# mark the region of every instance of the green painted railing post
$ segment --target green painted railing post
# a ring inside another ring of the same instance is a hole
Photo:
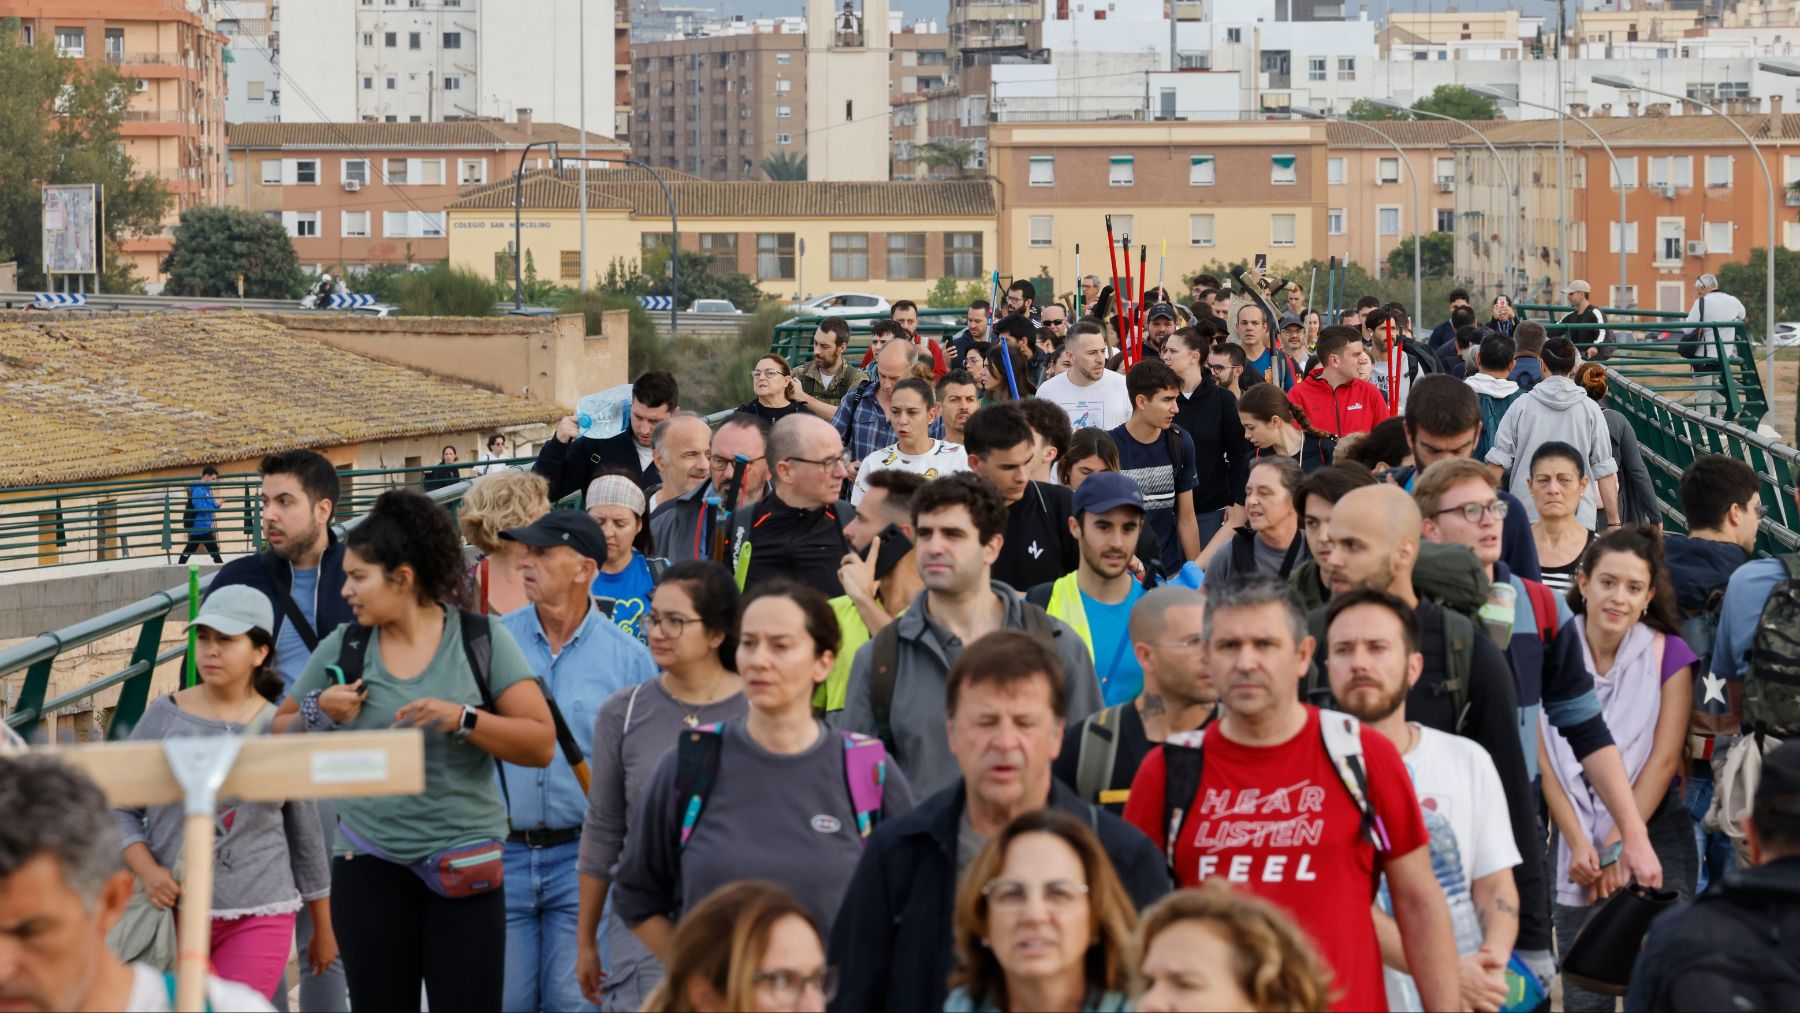
[[[121,686],[120,693],[108,731],[109,740],[121,740],[127,737],[141,717],[148,703],[149,694],[154,677],[156,660],[160,650],[162,633],[166,620],[166,613],[159,613],[145,621],[140,628],[138,640],[132,656],[132,667],[142,666],[142,670],[125,681]]]
[[[196,655],[197,639],[197,630],[192,624],[198,614],[200,601],[199,582],[199,564],[190,564],[188,570],[188,614],[187,647],[184,664],[183,687],[190,687],[197,684],[198,680]]]
[[[40,711],[45,700],[54,657],[42,659],[28,667],[21,693],[14,708],[16,712],[35,714],[34,721],[42,716],[35,713]]]

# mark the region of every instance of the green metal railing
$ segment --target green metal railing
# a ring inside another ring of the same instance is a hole
[[[795,369],[811,360],[813,337],[824,315],[794,317],[775,326],[770,352],[783,356]],[[918,332],[927,338],[943,338],[960,332],[966,324],[966,309],[921,309]],[[890,318],[888,313],[869,313],[865,314],[835,314],[851,325],[851,341],[845,357],[853,364],[859,363],[867,349],[870,326],[876,321]]]

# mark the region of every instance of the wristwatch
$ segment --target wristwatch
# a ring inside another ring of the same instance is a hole
[[[458,728],[451,734],[452,738],[458,741],[467,741],[475,729],[479,712],[476,708],[468,705],[463,705]]]

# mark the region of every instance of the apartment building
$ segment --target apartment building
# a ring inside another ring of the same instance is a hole
[[[276,120],[280,118],[282,85],[276,51],[280,37],[276,29],[277,0],[228,0],[217,5],[217,30],[226,37],[227,123],[241,123]]]
[[[1084,247],[1083,273],[1106,273],[1108,262],[1103,217],[1111,213],[1115,235],[1131,235],[1133,246],[1147,244],[1153,268],[1166,244],[1165,279],[1171,283],[1211,262],[1242,263],[1263,252],[1273,261],[1292,265],[1328,255],[1327,133],[1324,124],[1311,121],[1244,121],[1143,123],[1128,122],[996,123],[989,127],[989,171],[1001,186],[1000,265],[1003,272],[1033,277],[1041,268],[1057,281],[1058,292],[1070,291],[1077,243]]]
[[[301,263],[314,270],[341,268],[351,271],[381,264],[431,265],[449,255],[444,209],[466,190],[511,179],[527,146],[535,144],[524,164],[529,171],[549,164],[549,141],[572,153],[579,141],[579,132],[561,124],[534,123],[527,114],[515,122],[465,121],[450,123],[238,123],[230,127],[227,204],[279,218],[292,240]],[[590,153],[626,156],[629,150],[607,138],[589,137]]]
[[[1328,123],[1327,187],[1329,196],[1326,233],[1328,253],[1357,264],[1379,278],[1386,272],[1388,253],[1415,233],[1412,173],[1417,173],[1418,214],[1422,232],[1454,233],[1457,228],[1455,191],[1457,183],[1455,142],[1473,138],[1461,125],[1440,121],[1383,121],[1364,125],[1335,122]],[[1477,129],[1485,129],[1491,124],[1477,123]],[[1388,139],[1401,146],[1398,153]]]
[[[117,67],[133,90],[120,130],[122,150],[133,162],[137,172],[157,177],[174,197],[162,233],[124,239],[122,253],[134,265],[140,278],[153,285],[161,283],[160,260],[173,247],[172,229],[182,210],[219,203],[224,191],[225,107],[224,37],[214,29],[205,4],[196,4],[199,14],[178,0],[0,0],[0,18],[19,18],[26,42],[53,46],[61,57]]]
[[[771,297],[790,298],[843,290],[922,300],[939,277],[980,282],[996,268],[998,196],[990,180],[906,183],[711,181],[676,173],[667,181],[679,216],[681,249],[706,253],[720,269],[748,274]],[[645,251],[668,244],[670,233],[669,207],[661,188],[637,169],[590,176],[588,239],[590,265],[608,265],[615,259],[638,262]],[[574,172],[528,174],[522,197],[521,244],[541,274],[573,286],[578,279],[580,232],[576,212],[579,190]],[[513,186],[490,184],[469,193],[447,206],[451,264],[485,274],[510,269],[509,253],[514,237]]]

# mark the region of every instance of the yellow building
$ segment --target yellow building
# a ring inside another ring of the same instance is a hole
[[[706,253],[719,269],[750,275],[771,298],[808,297],[834,291],[853,291],[922,301],[937,279],[949,276],[960,283],[985,278],[995,267],[997,198],[990,181],[836,183],[814,182],[708,181],[677,174],[668,183],[679,218],[681,249]],[[615,260],[638,263],[644,252],[670,242],[669,205],[660,186],[637,170],[590,170],[587,237],[590,268],[600,277]],[[579,281],[578,183],[576,169],[527,173],[520,194],[522,247],[540,277],[572,286]],[[511,272],[515,187],[511,180],[475,189],[446,207],[451,265],[487,276]]]

